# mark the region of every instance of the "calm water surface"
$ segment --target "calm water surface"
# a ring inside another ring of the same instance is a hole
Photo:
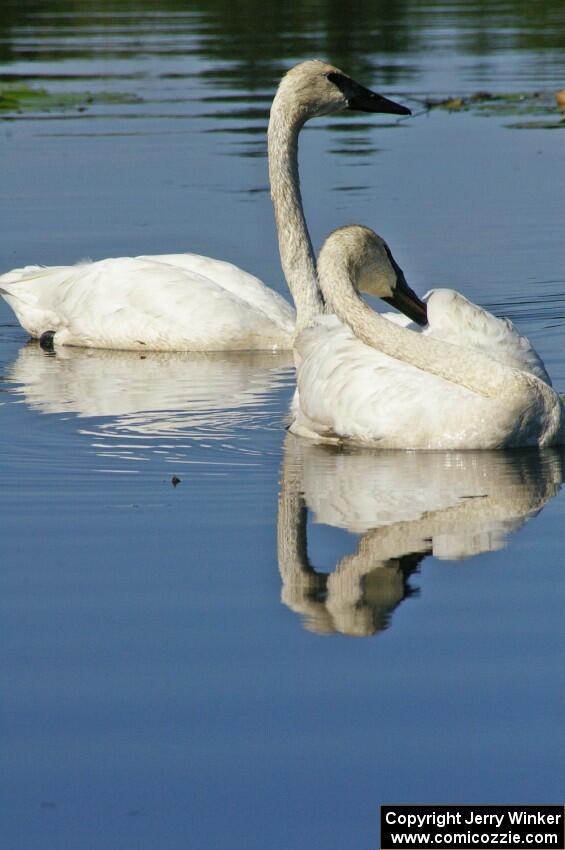
[[[0,370],[3,731],[3,843],[10,850],[147,850],[377,847],[377,804],[394,803],[560,803],[564,785],[563,562],[565,454],[559,451],[499,453],[378,453],[321,449],[290,437],[283,428],[295,381],[290,355],[156,355],[63,349],[50,356],[28,340],[4,302],[0,302]],[[322,55],[415,110],[409,121],[356,116],[317,120],[301,136],[301,168],[308,221],[316,246],[332,227],[353,221],[371,225],[386,237],[416,290],[449,285],[510,318],[533,339],[561,392],[565,392],[564,130],[551,106],[553,91],[565,87],[565,12],[562,3],[359,3],[347,21],[336,5],[310,1],[291,8],[248,1],[236,9],[226,2],[98,3],[7,3],[0,29],[0,80],[45,89],[60,101],[0,112],[0,142],[6,212],[0,237],[1,270],[29,263],[70,263],[87,257],[190,250],[235,261],[286,293],[279,266],[267,184],[265,132],[270,99],[279,74],[297,60]],[[478,92],[527,95],[525,102],[488,110],[424,111],[423,100]]]

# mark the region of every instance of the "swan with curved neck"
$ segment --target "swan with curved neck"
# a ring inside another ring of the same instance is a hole
[[[562,445],[565,435],[565,417],[562,402],[551,386],[517,358],[514,362],[502,343],[499,351],[470,348],[401,327],[371,310],[360,297],[359,289],[387,298],[405,278],[385,242],[370,229],[359,226],[350,226],[333,231],[323,246],[317,263],[321,290],[328,307],[338,319],[324,317],[297,337],[299,404],[291,430],[320,440],[347,440],[383,448],[414,449],[486,449]],[[512,328],[449,290],[432,291],[427,306],[432,332],[435,301],[456,297],[474,321],[498,322],[522,340]]]
[[[0,291],[32,337],[43,337],[44,343],[106,348],[144,350],[229,350],[258,349],[275,350],[291,348],[296,318],[288,302],[253,276],[228,263],[194,254],[178,254],[108,259],[92,263],[46,268],[30,266],[0,275]],[[272,105],[268,134],[269,172],[283,269],[297,308],[297,329],[304,327],[323,307],[317,284],[315,259],[303,212],[299,185],[297,151],[298,135],[304,123],[312,117],[351,109],[369,112],[408,114],[410,110],[364,88],[334,66],[312,59],[293,68],[283,77]]]

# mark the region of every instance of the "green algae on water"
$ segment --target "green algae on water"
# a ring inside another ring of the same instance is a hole
[[[426,109],[441,109],[451,112],[473,112],[478,115],[492,117],[510,117],[534,120],[519,120],[506,126],[515,129],[554,129],[565,128],[565,121],[562,112],[556,104],[553,93],[541,92],[494,93],[482,91],[466,96],[452,96],[440,99],[427,98],[423,102]]]
[[[143,100],[135,95],[117,92],[51,92],[44,88],[35,88],[20,82],[0,82],[0,115],[12,113],[61,111],[68,109],[75,109],[79,111],[86,111],[90,105],[107,104],[118,104],[139,103]]]

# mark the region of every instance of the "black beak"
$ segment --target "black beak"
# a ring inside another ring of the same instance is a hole
[[[348,97],[348,109],[374,113],[385,113],[401,115],[410,115],[412,110],[366,88],[352,80],[353,84],[351,88],[351,93]]]
[[[364,87],[351,78],[339,72],[335,71],[327,74],[327,78],[338,87],[347,100],[347,109],[373,113],[385,113],[401,115],[411,115],[411,110],[388,99]]]
[[[420,326],[426,325],[428,321],[427,316],[427,306],[408,285],[401,269],[395,263],[397,274],[397,283],[392,297],[382,299],[390,304]]]

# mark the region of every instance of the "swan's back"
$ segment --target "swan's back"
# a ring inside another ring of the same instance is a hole
[[[193,253],[183,253],[154,256],[140,256],[135,259],[155,261],[171,265],[190,273],[195,273],[215,283],[225,291],[250,304],[256,309],[280,321],[281,330],[291,333],[294,327],[295,312],[285,298],[264,284],[261,280],[232,263]]]
[[[560,400],[552,389],[534,376],[521,373],[531,390],[531,397],[525,405],[521,396],[495,400],[480,395],[410,364],[391,357],[361,342],[350,329],[334,317],[325,317],[301,333],[296,344],[299,361],[297,380],[299,401],[295,404],[291,430],[298,435],[330,442],[345,440],[386,449],[493,449],[517,446],[561,444],[564,427]],[[472,349],[461,348],[461,358],[472,358]]]
[[[471,302],[457,291],[446,289],[432,290],[426,297],[429,326],[422,332],[433,337],[459,346],[464,349],[482,351],[505,365],[534,375],[551,386],[551,380],[545,369],[543,362],[528,339],[519,333],[510,320],[497,317]]]
[[[381,314],[397,325],[408,328],[414,332],[433,337],[469,350],[481,351],[506,365],[534,375],[551,386],[551,380],[540,357],[527,337],[521,335],[509,319],[497,317],[471,302],[457,291],[445,289],[437,289],[429,292],[423,299],[427,304],[428,326],[421,328],[401,313],[387,313]]]
[[[288,349],[294,326],[294,312],[282,296],[266,288],[258,279],[228,263],[190,254],[148,257],[114,258],[74,266],[44,268],[33,266],[10,272],[0,278],[0,290],[29,334],[37,338],[47,330],[56,331],[58,343],[102,348],[167,350]]]
[[[299,404],[292,428],[293,433],[322,439],[345,438],[357,443],[376,445],[385,448],[404,448],[407,433],[412,441],[411,446],[424,443],[432,422],[439,429],[447,414],[451,420],[461,410],[460,428],[466,425],[465,402],[471,395],[467,389],[436,380],[436,376],[388,356],[361,342],[351,330],[334,316],[323,318],[300,334],[296,346],[300,362],[298,373]]]

